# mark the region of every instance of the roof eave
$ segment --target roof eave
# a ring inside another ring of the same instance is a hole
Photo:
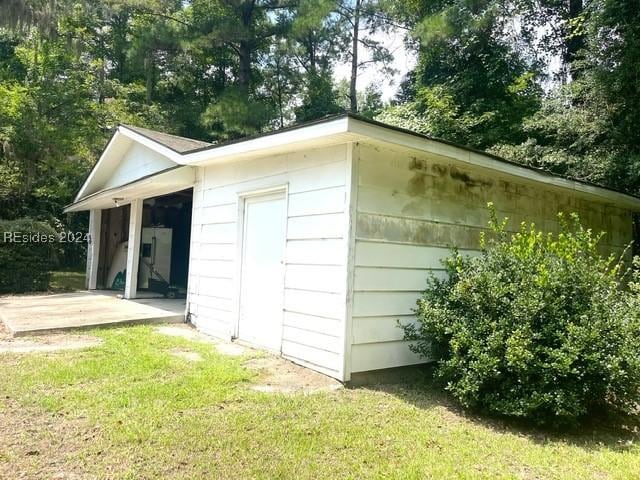
[[[142,177],[125,184],[100,190],[82,198],[65,207],[63,212],[67,213],[90,210],[96,208],[108,208],[125,205],[144,192],[143,199],[192,187],[195,181],[195,170],[190,167],[177,165]],[[116,206],[115,197],[120,197],[120,202]]]
[[[232,161],[239,159],[267,156],[280,152],[290,151],[315,142],[325,145],[331,143],[343,143],[350,139],[343,136],[349,134],[348,125],[349,117],[345,115],[309,125],[302,126],[271,134],[259,136],[248,140],[219,145],[189,153],[184,154],[182,161],[184,165],[203,166]]]
[[[349,114],[319,119],[313,123],[290,127],[282,131],[271,132],[251,138],[180,153],[123,125],[119,126],[77,195],[74,203],[80,201],[101,161],[106,157],[118,138],[127,138],[143,145],[170,159],[178,165],[205,166],[290,152],[303,148],[314,148],[355,141],[370,141],[393,145],[446,157],[471,166],[488,169],[527,180],[598,197],[640,212],[640,198],[593,184],[565,178],[537,169],[518,164],[472,148],[421,134]]]
[[[636,211],[640,211],[640,198],[625,193],[588,183],[566,178],[538,169],[518,164],[475,149],[436,139],[402,129],[388,128],[375,122],[366,121],[358,118],[349,117],[349,131],[362,138],[370,138],[382,142],[450,158],[474,167],[487,169],[508,175],[522,178],[527,180],[598,197]],[[385,129],[384,138],[380,138],[381,129]]]

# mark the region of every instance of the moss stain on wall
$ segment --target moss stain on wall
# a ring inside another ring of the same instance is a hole
[[[631,212],[581,195],[527,182],[514,180],[502,174],[442,162],[426,157],[422,158],[399,152],[381,151],[361,144],[361,168],[364,172],[365,184],[375,188],[381,196],[386,189],[393,199],[388,208],[379,200],[374,214],[367,205],[358,205],[357,232],[359,238],[423,245],[466,248],[478,248],[479,232],[486,228],[488,219],[487,202],[493,202],[500,217],[509,217],[508,229],[519,230],[521,222],[534,223],[538,228],[555,232],[559,231],[558,212],[564,212],[566,217],[572,212],[578,213],[583,224],[596,232],[607,231],[602,243],[603,253],[611,252],[620,253],[632,238]]]

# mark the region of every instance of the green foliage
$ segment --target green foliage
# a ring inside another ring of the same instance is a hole
[[[358,113],[363,116],[369,118],[373,118],[382,112],[385,107],[385,104],[382,98],[382,92],[378,84],[372,83],[366,86],[362,94],[362,99],[358,101],[359,109]]]
[[[29,218],[22,218],[11,221],[0,221],[0,289],[0,293],[18,293],[38,291],[43,291],[48,289],[51,276],[51,270],[56,266],[55,245],[58,239],[56,231],[46,223],[35,221]],[[20,234],[18,238],[11,237],[14,234]]]
[[[629,2],[607,1],[598,8],[593,7],[587,23],[581,27],[586,38],[580,61],[576,63],[574,70],[579,73],[573,81],[552,91],[544,100],[539,110],[524,121],[522,126],[528,139],[521,143],[504,139],[492,148],[494,152],[516,161],[544,168],[551,171],[637,193],[640,187],[640,135],[636,123],[640,110],[638,76],[640,72],[640,13]]]
[[[416,4],[411,0],[405,12],[398,13],[402,17],[412,12],[413,36],[419,45],[418,64],[413,79],[413,94],[407,111],[393,107],[380,118],[398,125],[419,123],[424,133],[485,149],[505,138],[523,139],[522,120],[537,110],[541,88],[536,84],[538,64],[514,49],[513,41],[505,35],[510,17],[503,3],[490,1],[474,2],[459,1]]]
[[[323,117],[323,116],[333,114],[344,111],[344,108],[338,104],[336,97],[337,96],[332,83],[325,75],[314,75],[308,77],[305,95],[303,97],[301,105],[295,109],[296,119],[299,121],[307,121]]]
[[[640,114],[640,85],[637,81],[640,71],[640,13],[635,2],[627,0],[608,0],[601,2],[572,2],[518,0],[506,3],[495,0],[474,1],[447,1],[403,0],[394,4],[394,17],[410,26],[418,55],[418,66],[408,76],[398,97],[403,105],[389,107],[378,119],[398,125],[418,128],[422,132],[492,151],[511,160],[565,175],[636,193],[640,191],[640,135],[636,120]],[[425,92],[437,92],[446,103],[425,98]]]
[[[13,1],[0,7],[0,211],[0,218],[9,219],[27,216],[60,224],[74,231],[86,229],[86,216],[63,217],[62,211],[74,195],[118,123],[128,123],[213,142],[261,132],[287,125],[295,120],[310,120],[341,110],[333,88],[333,67],[338,60],[345,60],[349,46],[349,20],[353,13],[347,5],[331,0],[306,0],[299,2],[200,0],[184,2],[174,0],[74,1],[54,1]],[[370,105],[377,111],[376,95],[372,93]]]
[[[418,90],[414,101],[407,103],[388,107],[376,116],[376,120],[427,135],[442,138],[461,143],[466,143],[470,137],[471,129],[479,123],[482,123],[482,119],[476,119],[460,112],[460,108],[456,103],[453,95],[448,88],[440,85],[432,87],[423,87]]]
[[[357,92],[357,98],[358,110],[357,114],[369,118],[375,118],[383,112],[388,105],[382,100],[382,91],[377,83],[373,82]],[[335,83],[334,94],[334,101],[339,106],[338,111],[350,111],[350,84],[345,78]]]
[[[523,224],[518,232],[511,234],[505,230],[506,221],[499,223],[492,209],[490,235],[482,237],[481,255],[470,258],[455,252],[444,263],[448,276],[445,280],[431,279],[417,307],[418,322],[403,327],[407,339],[413,341],[411,349],[422,356],[437,361],[437,376],[445,382],[447,390],[464,405],[497,414],[528,419],[536,423],[557,425],[577,422],[601,408],[612,406],[626,412],[634,411],[640,398],[640,352],[637,347],[640,337],[640,285],[634,280],[630,294],[620,289],[621,267],[611,258],[601,258],[596,248],[601,237],[582,227],[576,215],[567,220],[560,215],[561,231],[556,235]]]
[[[204,123],[211,126],[212,130],[218,130],[220,138],[231,138],[249,135],[260,132],[262,127],[270,117],[272,113],[270,106],[264,102],[247,98],[246,93],[237,88],[229,87],[215,104],[211,104],[203,114],[202,118]]]

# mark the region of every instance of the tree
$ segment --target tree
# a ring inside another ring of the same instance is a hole
[[[0,31],[0,113],[0,217],[7,219],[30,216],[61,228],[77,231],[84,228],[85,216],[79,215],[62,216],[62,209],[69,203],[103,147],[114,126],[121,122],[160,126],[164,124],[163,115],[155,105],[144,105],[135,83],[124,85],[115,77],[120,74],[125,79],[124,69],[111,68],[113,31],[110,27],[114,11],[96,2],[85,2],[70,9],[60,8],[53,13],[52,31],[46,36],[35,26]],[[78,261],[77,249],[70,248],[64,251],[68,261]]]
[[[372,119],[382,112],[385,106],[382,97],[382,92],[379,86],[375,83],[371,83],[364,88],[356,93],[359,109],[358,114],[365,117]],[[344,79],[337,82],[334,88],[333,97],[337,103],[340,111],[350,111],[351,97],[351,93],[350,89],[351,85],[350,81]]]
[[[229,78],[225,78],[225,87],[217,102],[210,105],[203,115],[203,121],[211,126],[216,133],[225,137],[234,136],[258,132],[268,124],[276,112],[261,90],[262,85],[260,72],[257,66],[261,56],[267,56],[275,39],[289,29],[293,4],[270,0],[259,1],[249,0],[236,1],[232,0],[195,0],[191,6],[196,36],[199,43],[209,41],[213,46],[224,50],[224,57],[230,61],[226,66],[231,67],[233,75]],[[227,77],[227,67],[222,74]]]
[[[347,25],[343,17],[335,13],[336,4],[334,0],[301,0],[298,6],[288,42],[295,58],[301,70],[301,85],[305,89],[301,99],[301,105],[295,108],[296,120],[301,121],[310,120],[341,111],[342,107],[338,104],[332,78],[334,65],[342,53],[348,46],[348,40],[345,34]]]
[[[501,3],[488,0],[470,3],[462,0],[447,2],[404,2],[396,8],[400,9],[399,19],[413,25],[412,33],[418,44],[418,65],[412,76],[411,105],[410,109],[396,108],[384,117],[388,121],[402,122],[402,115],[428,117],[423,125],[424,132],[481,148],[486,148],[506,138],[524,140],[522,120],[537,110],[541,91],[537,83],[539,66],[516,48],[508,32],[510,13]]]
[[[571,82],[555,89],[544,99],[541,109],[523,122],[527,139],[521,143],[504,140],[493,147],[494,151],[517,161],[545,168],[554,172],[602,184],[636,193],[640,192],[640,137],[635,120],[640,114],[640,86],[637,81],[640,71],[640,14],[632,1],[610,0],[589,6],[588,19],[582,26],[584,45],[576,68],[581,71]]]
[[[49,36],[55,34],[56,30],[58,14],[62,8],[67,6],[65,0],[6,0],[0,7],[0,27],[6,27],[13,30],[24,31],[34,27],[38,29],[39,33]]]
[[[582,69],[581,62],[583,51],[587,41],[585,28],[588,16],[584,0],[516,0],[513,4],[514,10],[513,15],[518,15],[521,34],[524,38],[531,53],[547,63],[554,56],[560,63],[557,80],[561,83],[567,83],[578,78]]]
[[[349,111],[355,114],[359,112],[357,81],[360,70],[368,64],[374,64],[379,67],[381,74],[388,75],[393,74],[394,70],[391,65],[393,57],[389,50],[374,36],[378,32],[389,32],[392,27],[398,27],[393,22],[388,14],[387,4],[380,0],[342,0],[337,3],[336,12],[348,23],[349,29],[347,34],[350,41],[350,48],[345,55],[349,60],[351,68],[349,83]],[[370,55],[367,60],[361,60],[361,52],[363,48]]]

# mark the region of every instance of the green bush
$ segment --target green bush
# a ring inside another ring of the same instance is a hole
[[[9,221],[0,221],[0,293],[18,293],[47,290],[49,286],[51,271],[56,266],[55,251],[57,239],[56,231],[46,223],[26,218]]]
[[[576,215],[568,222],[560,216],[562,226],[559,234],[544,233],[531,226],[522,225],[518,233],[511,234],[505,231],[505,222],[499,223],[491,207],[491,235],[481,237],[481,254],[476,257],[464,257],[455,251],[444,263],[449,277],[443,280],[432,278],[418,303],[416,324],[403,326],[406,338],[412,341],[411,349],[422,356],[436,361],[436,376],[444,382],[448,391],[465,406],[496,414],[529,419],[539,424],[557,425],[576,423],[589,414],[613,406],[625,412],[634,411],[640,398],[640,284],[635,277],[628,292],[620,287],[623,275],[620,264],[612,258],[601,258],[596,249],[601,237],[582,227]]]

